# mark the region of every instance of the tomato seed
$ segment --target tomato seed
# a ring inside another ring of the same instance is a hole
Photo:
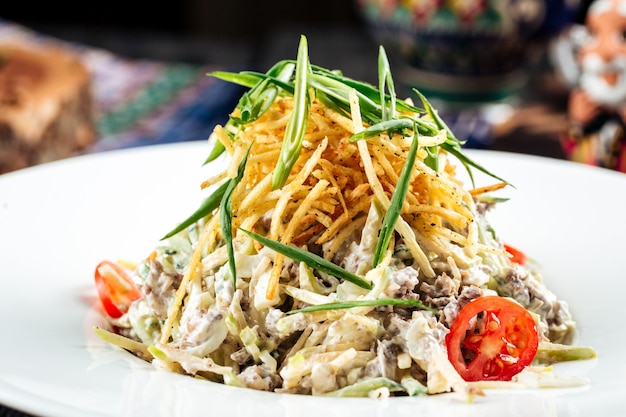
[[[493,331],[497,330],[499,328],[499,324],[495,321],[490,321],[487,325],[488,330]]]

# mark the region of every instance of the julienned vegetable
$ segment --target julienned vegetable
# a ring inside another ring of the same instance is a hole
[[[234,386],[285,393],[336,396],[376,396],[427,395],[455,392],[470,396],[480,391],[484,380],[504,383],[535,371],[534,362],[588,358],[595,356],[593,349],[569,345],[575,327],[567,303],[549,290],[539,272],[511,255],[488,221],[488,212],[505,200],[492,195],[509,184],[465,156],[458,140],[423,95],[416,91],[422,107],[397,97],[385,51],[380,47],[378,88],[309,63],[306,38],[300,38],[297,60],[280,61],[266,72],[214,73],[210,74],[248,87],[226,124],[213,129],[204,190],[207,194],[198,208],[159,241],[148,259],[142,260],[128,279],[107,262],[96,269],[96,281],[114,332],[100,328],[95,330],[104,340],[129,351],[160,368]],[[460,167],[472,173],[476,168],[494,183],[468,190],[456,171]]]

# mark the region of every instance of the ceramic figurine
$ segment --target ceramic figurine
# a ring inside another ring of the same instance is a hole
[[[616,170],[626,172],[626,40],[626,0],[596,0],[589,6],[584,24],[573,27],[561,37],[555,50],[556,62],[563,76],[571,85],[567,112],[568,120],[567,132],[562,141],[564,152],[569,159]]]

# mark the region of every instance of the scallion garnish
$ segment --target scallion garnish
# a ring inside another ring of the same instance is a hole
[[[395,89],[388,60],[384,48],[380,45],[379,50],[378,65],[379,83],[380,99],[382,106],[382,120],[385,121],[389,120],[395,117],[396,107],[396,98]],[[389,91],[390,98],[389,103],[389,108],[387,108],[385,93],[386,86]]]
[[[440,131],[434,127],[431,122],[420,118],[411,118],[403,115],[402,117],[395,119],[380,122],[370,126],[355,134],[350,139],[350,141],[354,141],[368,139],[386,133],[391,136],[391,135],[396,133],[405,136],[412,135],[411,130],[416,129],[418,133],[427,136],[434,136]]]
[[[389,207],[384,217],[379,234],[373,257],[373,267],[377,266],[383,258],[384,254],[388,247],[393,233],[395,229],[395,225],[399,217],[407,194],[416,157],[418,146],[418,134],[416,129],[414,129],[414,136],[395,189],[390,201]]]
[[[308,120],[309,100],[307,88],[308,88],[307,75],[309,71],[308,47],[306,37],[302,36],[299,44],[294,87],[294,92],[293,109],[287,124],[277,164],[272,177],[272,189],[277,189],[283,186],[300,154]]]
[[[217,78],[246,87],[251,88],[248,92],[243,94],[239,101],[237,107],[240,111],[240,117],[230,116],[227,125],[241,126],[255,121],[264,114],[267,109],[271,106],[280,92],[280,88],[285,87],[285,84],[291,77],[295,68],[295,64],[285,61],[281,61],[276,64],[267,72],[266,77],[261,77],[257,74],[253,72],[246,72],[234,73],[222,71],[216,71],[208,74]],[[214,144],[209,157],[205,160],[205,164],[214,160],[224,152],[225,148],[221,141]],[[287,85],[288,90],[291,88]]]
[[[307,313],[313,312],[344,309],[363,307],[395,306],[404,307],[409,307],[422,309],[437,313],[437,311],[425,305],[419,300],[412,300],[389,298],[378,298],[380,299],[357,300],[340,302],[324,303],[326,304],[315,305],[287,312],[286,314]]]
[[[226,181],[221,185],[203,201],[198,209],[171,231],[160,239],[164,240],[176,234],[203,218],[212,213],[219,206],[225,192],[229,185],[229,181]]]
[[[425,165],[429,167],[434,171],[437,172],[439,168],[439,146],[431,146],[425,148],[427,155],[424,161]]]
[[[289,258],[303,263],[316,270],[327,273],[335,277],[343,279],[365,289],[371,289],[372,285],[359,276],[350,272],[331,262],[315,254],[291,245],[287,245],[282,243],[257,234],[253,232],[240,228],[240,230],[247,234],[252,238],[267,247]]]
[[[220,203],[220,224],[222,232],[226,245],[229,265],[233,280],[233,289],[236,289],[236,267],[233,244],[232,221],[232,204],[231,197],[234,190],[243,177],[247,160],[252,144],[251,143],[241,161],[238,167],[237,175],[233,178],[229,179],[228,184]]]
[[[272,68],[267,74],[267,78],[263,78],[247,93],[243,95],[238,106],[240,110],[240,117],[231,116],[231,120],[239,124],[247,124],[255,121],[264,114],[267,109],[272,105],[279,93],[282,86],[279,82],[284,83],[290,79],[294,71],[295,67],[292,63],[284,63],[284,65]],[[252,77],[252,74],[243,73],[242,76],[248,76]],[[272,77],[276,77],[274,82],[272,82]]]

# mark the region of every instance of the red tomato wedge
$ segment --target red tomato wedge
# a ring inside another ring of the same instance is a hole
[[[141,297],[141,293],[125,270],[117,264],[110,261],[104,260],[97,265],[94,275],[96,286],[100,300],[104,309],[109,316],[113,318],[119,318],[126,312],[133,301]]]
[[[531,363],[537,353],[539,340],[536,324],[529,312],[515,302],[501,296],[483,296],[472,301],[462,308],[452,325],[446,340],[449,360],[465,381],[508,381]]]
[[[510,245],[506,244],[504,244],[504,248],[508,253],[512,255],[511,260],[513,262],[521,265],[525,265],[527,261],[527,257],[524,252]]]

